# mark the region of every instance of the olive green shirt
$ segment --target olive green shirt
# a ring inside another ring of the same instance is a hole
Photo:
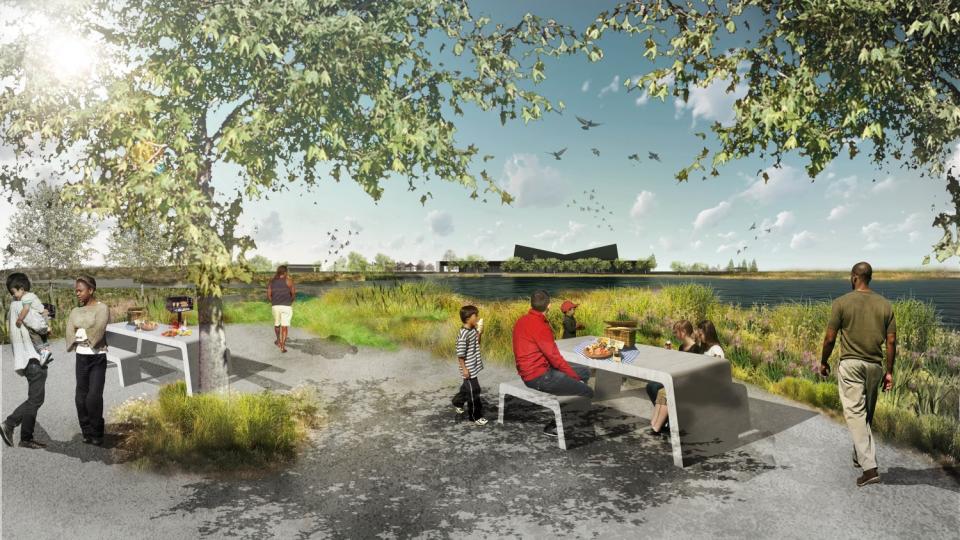
[[[827,327],[840,333],[840,359],[857,359],[882,364],[884,360],[884,346],[887,334],[896,334],[895,319],[891,303],[879,294],[872,291],[852,291],[833,301],[831,316]]]

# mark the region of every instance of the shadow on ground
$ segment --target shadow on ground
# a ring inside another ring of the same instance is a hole
[[[569,451],[558,450],[555,439],[545,436],[541,429],[550,416],[545,410],[519,401],[508,403],[505,425],[477,426],[458,417],[449,402],[453,389],[427,392],[387,391],[389,379],[320,386],[329,400],[329,427],[315,436],[312,447],[293,469],[276,476],[253,480],[206,480],[186,486],[194,493],[156,518],[210,510],[213,516],[200,526],[201,535],[266,537],[288,529],[284,536],[305,537],[313,534],[349,538],[391,535],[461,536],[465,534],[503,536],[590,534],[580,528],[583,515],[617,524],[641,524],[640,513],[679,498],[708,498],[720,503],[734,498],[724,480],[744,481],[777,468],[772,458],[738,449],[681,470],[673,466],[668,440],[646,435],[648,420],[597,405],[571,421],[568,431]],[[484,415],[496,419],[496,406],[488,406]]]

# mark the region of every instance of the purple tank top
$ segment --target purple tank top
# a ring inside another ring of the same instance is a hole
[[[279,278],[272,278],[270,284],[272,301],[272,305],[291,306],[293,299],[290,288],[286,282],[286,277]]]

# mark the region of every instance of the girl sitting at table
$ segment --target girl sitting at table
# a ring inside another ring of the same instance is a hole
[[[710,320],[702,320],[696,325],[693,336],[697,344],[693,351],[701,352],[706,355],[721,358],[726,358],[720,343],[715,326]],[[657,393],[654,411],[651,421],[651,434],[660,435],[664,429],[664,426],[669,419],[666,394],[665,389],[661,387]]]

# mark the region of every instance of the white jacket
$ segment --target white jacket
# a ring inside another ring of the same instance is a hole
[[[22,308],[21,303],[16,301],[11,303],[10,310],[8,316],[9,333],[14,355],[14,366],[17,371],[25,369],[30,359],[35,359],[39,360],[39,355],[34,347],[26,324],[16,327],[16,321]]]

